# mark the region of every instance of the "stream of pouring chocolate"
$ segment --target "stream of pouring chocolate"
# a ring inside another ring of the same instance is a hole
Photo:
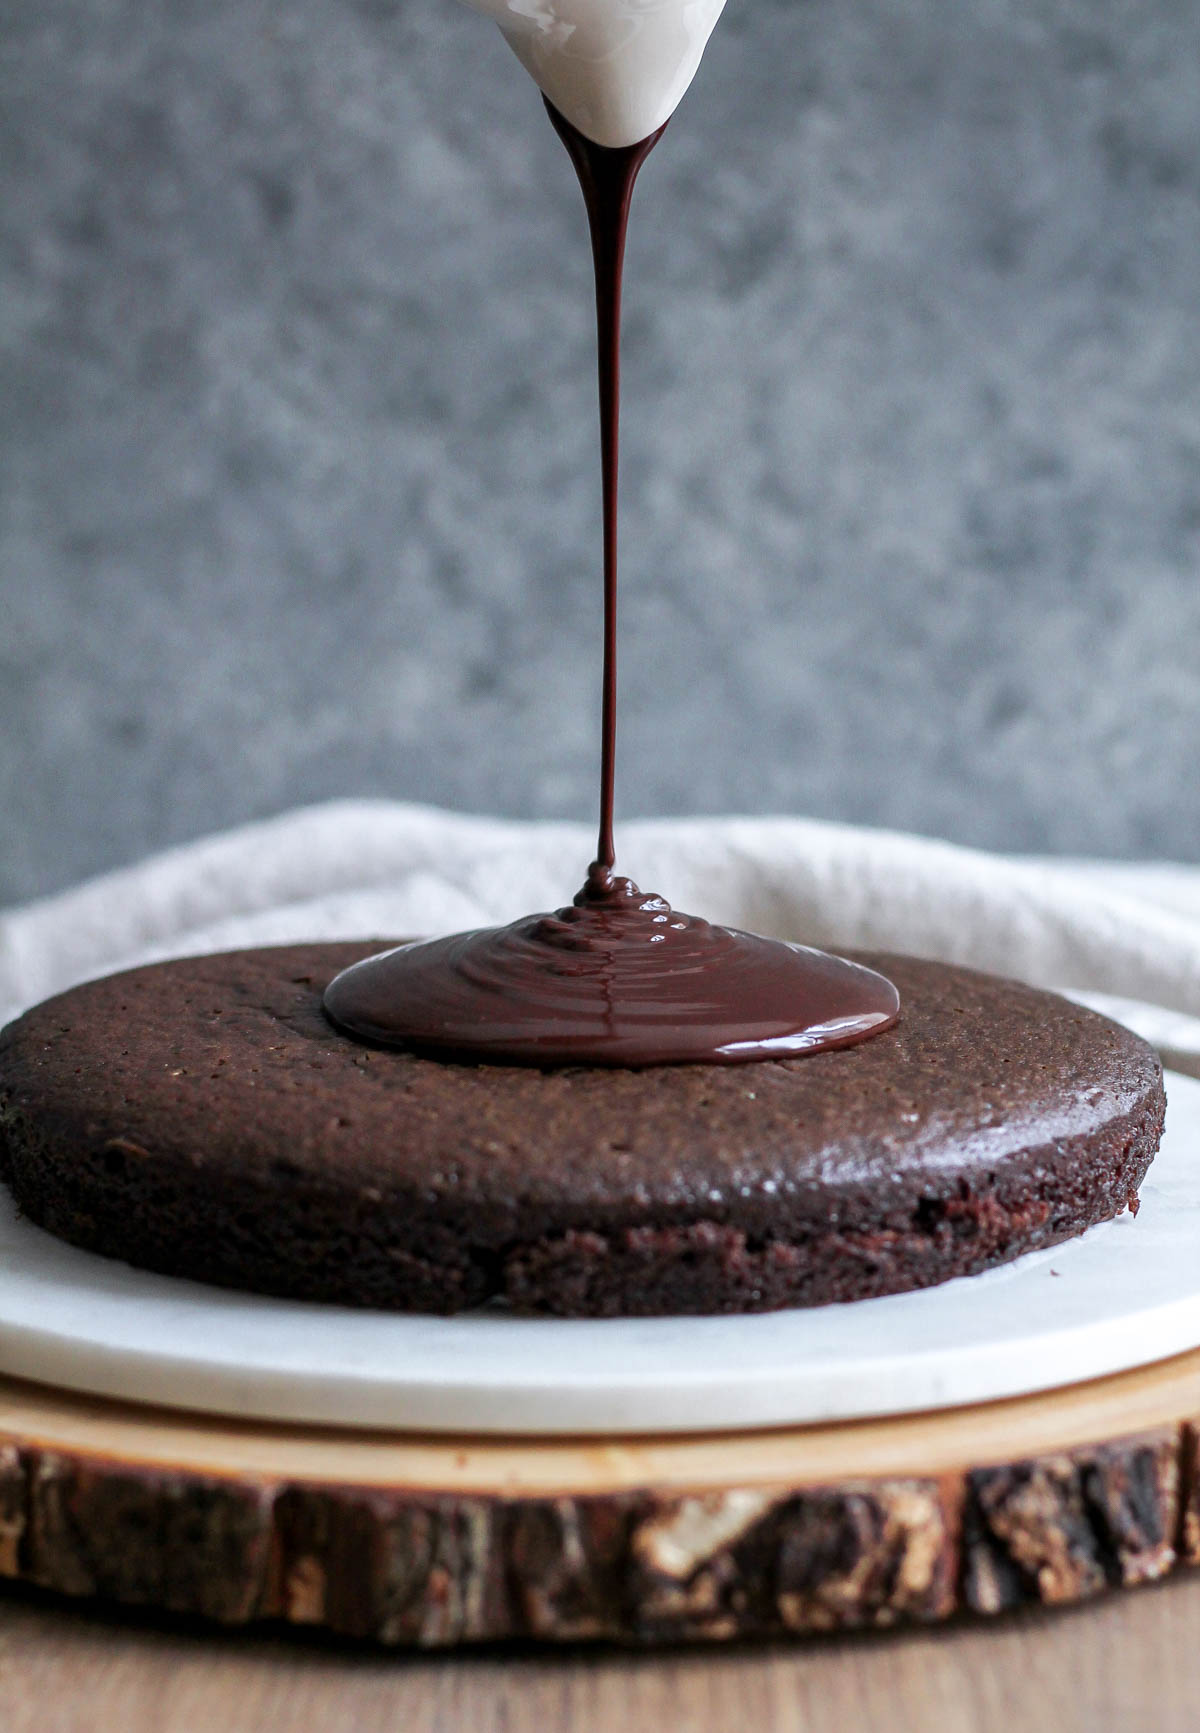
[[[618,462],[621,292],[629,208],[638,171],[666,128],[633,146],[615,149],[593,144],[547,102],[550,117],[574,164],[586,202],[595,264],[604,528],[604,657],[600,824],[596,859],[572,904],[556,913],[529,916],[511,925],[406,945],[352,966],[332,981],[323,998],[327,1014],[342,1031],[359,1038],[445,1057],[552,1066],[567,1064],[634,1067],[685,1062],[727,1063],[789,1057],[859,1041],[895,1023],[900,1001],[893,985],[874,971],[806,947],[756,936],[677,913],[662,899],[615,875],[614,814],[616,707]]]

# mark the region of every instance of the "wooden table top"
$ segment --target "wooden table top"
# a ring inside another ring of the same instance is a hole
[[[14,1591],[0,1591],[0,1725],[6,1733],[392,1733],[729,1733],[1085,1733],[1195,1733],[1200,1723],[1200,1573],[1190,1573],[1156,1587],[1113,1595],[1083,1608],[940,1629],[761,1648],[645,1654],[598,1652],[413,1657],[122,1619]]]

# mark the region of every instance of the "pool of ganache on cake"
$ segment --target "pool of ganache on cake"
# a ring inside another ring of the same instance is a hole
[[[693,1062],[727,1063],[786,1058],[856,1042],[895,1023],[900,1003],[894,986],[874,970],[806,947],[760,937],[678,914],[660,897],[644,894],[628,880],[594,871],[574,903],[554,914],[534,915],[506,926],[413,943],[351,966],[326,989],[325,1008],[337,1026],[361,1038],[429,1053],[526,1064],[639,1066]]]

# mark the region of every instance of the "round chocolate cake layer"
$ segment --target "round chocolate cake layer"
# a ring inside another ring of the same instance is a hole
[[[1132,1032],[1054,995],[957,967],[894,956],[862,955],[898,985],[903,1009],[896,1027],[855,1047],[742,1067],[684,1065],[628,1070],[454,1064],[360,1045],[335,1033],[321,1011],[321,992],[335,973],[381,944],[308,944],[173,961],[87,984],[40,1005],[0,1033],[0,1161],[20,1208],[38,1224],[73,1243],[159,1271],[274,1294],[392,1309],[453,1312],[501,1295],[521,1310],[580,1315],[745,1311],[848,1300],[930,1285],[1051,1245],[1132,1206],[1161,1134],[1165,1100],[1158,1056]]]

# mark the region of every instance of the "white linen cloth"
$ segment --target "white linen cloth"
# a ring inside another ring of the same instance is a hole
[[[1167,1062],[1200,1076],[1200,867],[1004,857],[904,834],[791,818],[728,818],[628,822],[618,831],[619,869],[689,912],[772,935],[828,946],[892,949],[972,965],[1071,993],[1130,1024],[1158,1046]],[[593,854],[594,835],[586,825],[502,821],[383,801],[337,801],[302,809],[176,848],[68,891],[0,913],[0,1022],[74,983],[142,961],[247,945],[317,939],[417,936],[506,921],[569,901]]]

